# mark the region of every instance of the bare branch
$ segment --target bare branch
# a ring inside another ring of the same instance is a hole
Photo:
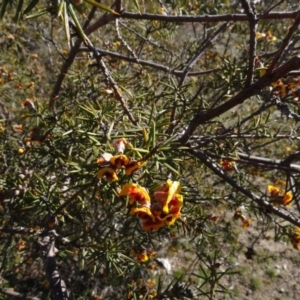
[[[115,26],[117,35],[122,44],[124,45],[129,52],[135,59],[138,64],[139,60],[136,54],[132,48],[130,46],[125,40],[122,36],[120,31],[119,24],[119,19],[116,19],[115,22]]]
[[[116,0],[115,3],[115,10],[117,13],[121,13],[122,7],[122,0]]]
[[[224,159],[232,161],[239,163],[246,164],[255,165],[255,166],[271,170],[280,170],[290,172],[299,173],[300,171],[300,165],[294,164],[288,164],[287,165],[286,160],[275,159],[271,159],[263,157],[254,156],[245,154],[246,153],[237,152],[237,157],[230,157],[222,155],[219,155],[208,152],[207,155],[208,156],[212,158],[216,158],[222,160]],[[298,159],[300,156],[298,152],[297,154]],[[296,159],[295,155],[292,160]]]
[[[187,65],[183,72],[180,80],[178,85],[179,89],[183,84],[186,77],[189,71],[193,66],[196,62],[201,56],[208,47],[212,45],[212,44],[220,34],[224,32],[232,23],[230,21],[229,23],[225,23],[218,28],[214,34],[206,39],[200,46],[199,48],[190,59],[187,63]]]
[[[193,15],[179,16],[168,15],[154,14],[141,14],[126,12],[122,12],[121,18],[125,19],[144,20],[160,21],[169,22],[200,23],[215,22],[227,22],[234,21],[232,22],[243,21],[249,21],[247,14],[236,14],[216,15],[194,16]],[[299,11],[292,11],[290,12],[275,12],[264,15],[258,14],[257,18],[266,20],[266,19],[270,20],[271,19],[275,20],[278,19],[295,19]]]
[[[137,125],[137,122],[127,106],[125,102],[125,100],[120,91],[117,84],[111,75],[104,62],[103,59],[99,59],[99,66],[102,71],[104,74],[107,80],[114,92],[115,98],[121,105],[125,113],[128,117],[131,122],[135,125]]]
[[[154,68],[155,69],[160,70],[173,75],[181,77],[184,71],[185,70],[175,70],[161,64],[149,61],[138,59],[138,62],[135,57],[131,57],[119,54],[114,52],[102,50],[103,49],[96,48],[96,51],[100,54],[104,56],[108,56],[112,57],[126,61],[142,65]],[[216,69],[207,70],[203,71],[198,71],[190,72],[186,75],[190,77],[195,76],[200,76],[217,72],[221,69],[216,68]],[[79,50],[79,52],[91,52],[90,48],[82,47]]]
[[[257,41],[256,40],[256,36],[257,20],[255,12],[254,7],[252,8],[247,0],[242,0],[241,2],[244,9],[249,19],[249,26],[250,32],[249,39],[248,64],[248,68],[247,77],[245,82],[245,86],[248,87],[253,81],[254,70],[255,66],[256,48]]]
[[[17,234],[24,234],[37,235],[41,233],[35,230],[23,227],[19,227],[13,228],[5,226],[1,226],[0,228],[0,232],[6,233]]]
[[[296,135],[288,134],[277,134],[273,135],[265,134],[237,134],[225,133],[227,134],[213,135],[205,135],[207,136],[198,135],[192,136],[191,139],[194,143],[194,141],[200,142],[203,141],[207,141],[219,139],[243,139],[247,138],[252,139],[261,139],[270,138],[283,139],[300,140],[300,137]]]
[[[213,109],[203,112],[200,110],[194,116],[184,134],[180,139],[182,143],[186,142],[193,133],[198,126],[198,125],[203,124],[208,121],[220,115],[229,110],[235,106],[244,102],[245,100],[258,93],[264,88],[272,83],[288,74],[290,71],[300,69],[300,56],[295,56],[288,61],[284,64],[276,69],[271,73],[267,73],[256,82],[244,89],[230,100]]]
[[[284,51],[288,45],[292,37],[298,28],[298,27],[300,23],[300,10],[297,14],[297,15],[293,24],[289,29],[288,33],[285,37],[278,52],[277,52],[272,61],[272,62],[268,68],[267,73],[271,73],[276,66],[278,65],[278,61],[279,61]]]
[[[282,4],[284,1],[285,0],[280,0],[280,1],[276,3],[273,5],[271,4],[273,4],[271,0],[271,2],[268,7],[267,7],[263,13],[260,18],[263,18],[261,17],[270,13],[270,12],[278,6]]]

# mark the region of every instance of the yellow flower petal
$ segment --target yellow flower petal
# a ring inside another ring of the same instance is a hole
[[[268,191],[271,195],[271,197],[275,197],[279,195],[280,191],[280,188],[276,187],[272,185],[268,185]]]
[[[110,159],[110,163],[114,166],[119,169],[123,167],[121,166],[126,166],[129,162],[129,158],[125,155],[124,154],[120,154],[118,155],[112,156]]]
[[[163,212],[166,214],[170,213],[169,212],[169,208],[168,206],[170,202],[175,194],[176,193],[180,192],[180,183],[177,181],[172,182],[171,180],[167,180],[167,184],[169,188],[168,191],[168,196],[166,200],[166,202],[163,206]]]
[[[146,189],[136,184],[130,183],[122,186],[120,193],[119,191],[119,196],[129,196],[130,198],[130,204],[132,204],[135,202],[137,202],[141,204],[142,205],[148,202],[150,203],[150,197]]]
[[[146,163],[146,161],[130,161],[125,167],[125,171],[126,175],[130,175],[141,167],[145,165]]]
[[[118,177],[114,169],[113,168],[105,167],[103,168],[102,168],[98,171],[97,176],[99,178],[107,177],[106,178],[109,183],[110,182],[117,181],[118,179]]]
[[[146,252],[144,252],[139,254],[138,254],[136,258],[136,260],[138,263],[145,262],[149,260],[149,257]]]
[[[150,217],[154,223],[155,219],[155,218],[152,213],[149,207],[147,207],[143,206],[143,207],[132,208],[130,212],[132,214],[138,214],[141,219],[145,219],[146,217]]]
[[[240,220],[242,220],[242,228],[244,228],[244,229],[249,227],[253,220],[252,218],[250,219],[248,219],[244,217]]]
[[[285,193],[281,198],[281,204],[285,206],[290,206],[293,198],[293,196],[291,192],[290,192]]]

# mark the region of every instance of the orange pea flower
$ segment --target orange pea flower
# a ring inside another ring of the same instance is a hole
[[[123,167],[121,166],[125,166],[128,165],[128,164],[130,160],[126,155],[122,154],[117,154],[119,155],[112,156],[110,159],[110,163],[114,166],[119,169]]]
[[[125,171],[126,175],[130,175],[137,170],[146,164],[146,161],[137,161],[133,160],[131,161],[126,165],[125,166]]]
[[[234,168],[235,163],[234,161],[222,160],[219,164],[222,166],[225,171],[232,171]]]
[[[119,192],[119,196],[129,196],[129,203],[132,204],[135,202],[136,202],[143,206],[150,206],[150,197],[146,189],[138,185],[133,183],[131,183],[123,185],[121,191]]]
[[[137,214],[140,219],[142,228],[147,231],[157,230],[158,229],[165,225],[173,225],[177,219],[181,218],[181,209],[183,205],[183,196],[179,194],[180,190],[180,183],[176,181],[167,180],[167,182],[159,187],[154,193],[153,198],[150,198],[149,194],[144,188],[132,183],[123,185],[119,195],[122,196],[129,196],[129,203],[132,204],[136,203],[138,205],[130,210],[131,214]]]
[[[102,168],[98,171],[97,176],[98,178],[102,178],[105,177],[108,182],[113,182],[118,180],[118,177],[114,169],[109,167],[105,167],[103,168]]]

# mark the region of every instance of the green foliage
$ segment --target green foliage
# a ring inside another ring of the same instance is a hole
[[[55,230],[56,259],[60,276],[65,280],[71,299],[219,299],[240,299],[246,284],[236,286],[231,283],[248,276],[247,286],[256,293],[265,288],[258,274],[251,274],[245,265],[253,259],[258,264],[276,259],[267,251],[258,253],[254,250],[262,241],[291,242],[295,249],[300,247],[299,226],[299,167],[297,163],[299,106],[298,51],[298,36],[292,33],[286,44],[288,31],[299,18],[295,16],[291,19],[283,10],[293,10],[295,3],[276,5],[269,11],[265,3],[256,4],[256,13],[270,17],[257,19],[256,36],[249,37],[251,9],[244,15],[245,19],[232,22],[235,12],[247,11],[247,0],[242,6],[226,1],[134,1],[128,3],[107,1],[99,2],[88,0],[78,4],[74,1],[2,1],[0,13],[1,22],[0,93],[0,182],[1,288],[4,295],[13,289],[20,294],[28,294],[45,299],[51,299],[52,288],[45,276],[45,262],[40,250],[42,237]],[[183,206],[180,212],[170,213],[175,222],[164,221],[158,230],[145,230],[144,222],[150,214],[133,209],[150,210],[155,220],[168,214],[162,212],[164,198],[159,198],[160,193],[171,195],[169,209],[176,209],[183,195]],[[118,168],[109,158],[102,166],[101,161],[109,153],[115,155],[123,153],[132,163],[141,164],[135,172],[128,172],[126,163]],[[149,193],[150,201],[119,194],[125,184],[135,184],[145,188],[144,192]],[[125,150],[115,151],[115,142],[126,138]],[[175,192],[165,184],[168,180],[182,184]],[[273,58],[282,50],[277,66],[271,71]],[[281,19],[272,20],[275,9],[282,10]],[[270,279],[276,278],[271,265],[265,272]],[[210,17],[228,17],[226,25]],[[208,19],[195,22],[192,18],[206,15]],[[107,167],[119,180],[107,173],[99,175]],[[156,211],[157,199],[161,199],[161,206]]]

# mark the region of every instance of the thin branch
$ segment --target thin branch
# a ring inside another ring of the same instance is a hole
[[[155,69],[160,70],[173,75],[181,77],[184,71],[185,70],[175,70],[161,64],[149,61],[139,59],[138,62],[135,57],[131,57],[119,54],[114,52],[102,50],[103,49],[96,48],[96,50],[100,55],[104,56],[108,56],[112,57],[126,61],[142,65],[154,68]],[[201,71],[190,72],[186,75],[188,76],[200,76],[217,72],[221,69],[217,68],[215,69]],[[83,47],[79,49],[79,52],[91,52],[91,51],[88,47]]]
[[[242,186],[237,183],[233,178],[228,175],[215,163],[209,158],[200,150],[194,150],[190,149],[189,152],[192,155],[196,157],[217,175],[229,184],[238,191],[243,194],[254,202],[258,204],[262,208],[264,208],[266,212],[271,213],[285,220],[298,227],[300,227],[300,220],[290,213],[286,211],[274,206],[270,203],[264,200],[249,190],[246,189]]]
[[[122,0],[116,0],[115,3],[115,11],[120,14],[122,9]]]
[[[285,61],[287,56],[289,55],[290,57],[293,52],[296,53],[299,51],[299,47],[298,49],[294,46],[299,42],[300,38],[300,35],[298,34],[296,35],[295,35],[291,42],[290,42],[284,50],[278,62],[278,66],[279,65]],[[278,51],[277,52],[278,54]]]
[[[147,20],[169,22],[195,23],[220,22],[227,22],[231,21],[235,22],[240,21],[249,21],[247,14],[236,14],[216,15],[194,16],[193,15],[177,16],[170,15],[152,14],[142,14],[127,12],[126,11],[121,14],[121,18],[126,19],[143,20]],[[257,18],[265,20],[288,19],[295,19],[299,11],[290,11],[288,12],[275,12],[264,15],[265,14],[258,14]]]
[[[117,35],[122,44],[124,45],[129,52],[135,59],[137,63],[139,63],[139,59],[134,51],[130,46],[125,40],[122,36],[120,31],[119,24],[119,19],[116,19],[115,22],[115,27]]]
[[[57,208],[54,214],[56,215],[63,212],[63,211],[67,206],[71,204],[71,202],[77,198],[87,187],[88,186],[82,186],[77,192],[68,199],[60,206]]]
[[[298,152],[300,151],[296,152],[290,155],[281,162],[282,165],[287,166],[291,165],[292,162],[296,160],[299,160],[300,158],[300,152]]]
[[[249,41],[248,62],[248,68],[247,77],[245,82],[245,86],[247,87],[253,83],[254,71],[255,66],[256,48],[257,42],[256,38],[257,20],[255,12],[254,7],[252,8],[247,0],[241,0],[242,6],[246,13],[249,19],[249,26],[250,32],[249,37]]]
[[[277,134],[273,135],[267,134],[229,134],[225,133],[227,134],[213,135],[208,135],[204,136],[198,135],[193,135],[190,139],[194,142],[199,142],[212,140],[223,139],[243,139],[247,138],[252,139],[263,139],[270,138],[283,139],[300,140],[300,136],[288,134]]]
[[[300,10],[299,10],[296,17],[295,16],[295,20],[293,24],[289,29],[288,34],[287,34],[282,42],[281,46],[279,50],[274,57],[272,61],[272,62],[268,68],[267,73],[271,73],[276,66],[278,65],[278,61],[279,61],[284,51],[288,45],[292,37],[297,30],[300,23]]]
[[[146,42],[168,53],[172,56],[181,57],[178,54],[174,53],[168,49],[168,48],[163,45],[161,45],[154,41],[149,38],[147,38],[141,35],[141,34],[129,27],[123,22],[119,21],[120,25],[125,28],[132,33],[142,40],[144,42]]]
[[[186,66],[183,72],[180,80],[178,84],[178,88],[180,88],[183,84],[186,77],[190,70],[197,61],[208,47],[212,45],[212,44],[220,34],[224,32],[232,23],[230,21],[229,23],[225,23],[213,33],[213,35],[207,38],[206,39],[201,45],[199,48],[189,60],[186,65]]]
[[[132,124],[136,125],[138,124],[134,117],[127,106],[123,97],[117,84],[111,75],[104,62],[103,59],[99,59],[99,66],[102,71],[104,74],[107,80],[114,92],[115,99],[120,103],[125,113],[128,117]]]
[[[271,159],[263,157],[254,156],[248,155],[244,153],[238,152],[236,153],[237,157],[232,157],[221,155],[213,154],[215,153],[206,152],[205,154],[210,157],[222,160],[226,160],[233,161],[239,163],[254,165],[263,168],[273,170],[280,170],[289,172],[298,173],[300,172],[300,165],[294,164],[287,164],[286,165],[285,160],[275,159]]]
[[[288,74],[291,71],[296,70],[300,68],[300,56],[295,56],[285,63],[276,69],[271,73],[267,73],[257,81],[248,87],[242,90],[240,93],[233,97],[228,101],[213,109],[203,112],[200,108],[194,116],[184,133],[179,140],[183,143],[187,142],[189,138],[200,124],[203,124],[212,119],[219,116],[225,112],[231,109],[237,105],[243,103],[247,99],[253,96],[272,83]]]
[[[244,124],[250,120],[254,117],[261,114],[264,111],[268,109],[274,105],[273,103],[266,103],[264,102],[258,109],[251,114],[246,117],[242,120],[241,120],[239,124],[240,124],[240,126]]]
[[[282,4],[285,0],[280,0],[280,1],[276,3],[273,5],[271,4],[273,4],[271,0],[271,2],[264,12],[260,15],[260,19],[261,18],[265,15],[267,15],[274,9],[278,6]]]
[[[225,23],[218,28],[211,36],[207,37],[203,43],[201,43],[201,44],[197,51],[192,55],[187,63],[185,68],[179,81],[178,86],[177,88],[180,89],[184,83],[185,80],[189,72],[194,65],[199,59],[208,47],[210,47],[220,34],[224,32],[232,23],[228,22],[229,23]],[[176,100],[174,100],[173,108],[172,109],[169,124],[170,124],[167,130],[166,131],[167,134],[171,134],[177,124],[174,122],[176,118],[176,111],[178,107],[177,108]]]

